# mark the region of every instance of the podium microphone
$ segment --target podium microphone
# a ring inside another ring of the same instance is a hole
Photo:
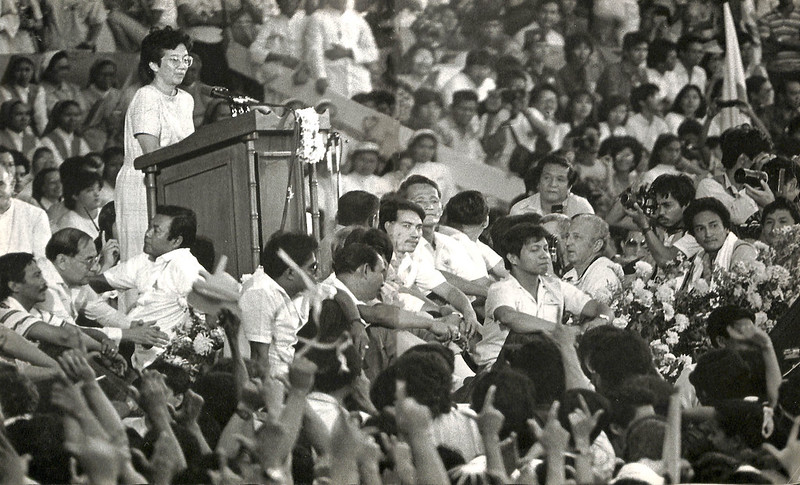
[[[200,92],[205,95],[214,98],[223,99],[231,103],[238,104],[262,104],[259,100],[243,95],[233,93],[227,88],[219,86],[213,86],[201,85]]]

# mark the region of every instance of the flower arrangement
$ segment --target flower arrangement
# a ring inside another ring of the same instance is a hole
[[[220,327],[211,328],[205,321],[205,316],[197,313],[189,306],[189,318],[185,324],[176,328],[175,334],[168,345],[165,351],[159,358],[167,363],[181,368],[188,372],[192,380],[208,366],[214,363],[218,351],[224,347],[224,330]]]
[[[706,330],[707,318],[713,310],[725,305],[737,305],[750,310],[755,314],[755,324],[767,331],[771,330],[777,320],[787,309],[800,292],[796,280],[785,267],[774,263],[775,257],[765,245],[759,245],[760,260],[738,263],[728,270],[715,269],[709,281],[697,280],[690,289],[683,289],[678,286],[681,279],[677,275],[685,274],[689,267],[689,261],[681,260],[657,277],[648,279],[648,274],[653,271],[648,263],[638,263],[636,277],[626,283],[620,293],[615,296],[612,306],[618,316],[614,322],[615,326],[635,330],[650,343],[656,366],[664,377],[674,382],[685,365],[692,363],[695,357],[711,346]]]
[[[762,251],[765,260],[775,264],[783,266],[789,272],[793,279],[800,279],[800,223],[775,230],[773,234],[772,250],[768,252]],[[764,245],[760,245],[764,248],[771,249]]]
[[[299,124],[300,136],[299,145],[297,155],[301,162],[307,164],[315,164],[321,161],[325,153],[325,143],[324,136],[319,132],[320,126],[320,118],[318,113],[312,108],[304,108],[295,111],[295,115]]]

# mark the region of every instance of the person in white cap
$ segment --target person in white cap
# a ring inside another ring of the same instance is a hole
[[[363,190],[373,194],[380,198],[381,197],[392,190],[391,184],[385,179],[380,177],[375,174],[379,161],[379,145],[373,142],[366,141],[359,143],[351,153],[350,158],[351,171],[341,177],[340,193],[344,194],[354,190]]]

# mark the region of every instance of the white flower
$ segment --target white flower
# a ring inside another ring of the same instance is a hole
[[[635,273],[638,278],[644,278],[644,279],[648,278],[652,275],[653,269],[652,265],[644,261],[637,261],[634,265]]]
[[[764,324],[768,321],[768,317],[766,313],[760,311],[755,313],[755,325],[756,325],[763,328]]]
[[[213,351],[213,342],[210,338],[203,334],[198,334],[195,338],[193,344],[193,348],[195,352],[199,355],[207,355]]]
[[[650,344],[651,349],[654,354],[659,355],[663,355],[669,352],[669,348],[666,344],[659,340],[653,340]]]
[[[673,330],[667,330],[665,334],[665,341],[668,345],[672,346],[676,345],[679,341],[679,335]]]
[[[632,290],[634,294],[638,294],[645,290],[646,288],[645,282],[642,279],[638,278],[634,280],[631,286],[631,290]]]
[[[665,303],[672,303],[674,300],[674,292],[672,288],[667,284],[663,284],[658,287],[656,291],[656,297],[660,302]]]
[[[676,361],[677,357],[673,354],[669,352],[667,352],[662,358],[663,362],[665,365],[669,365]]]
[[[612,321],[612,325],[615,327],[623,329],[626,328],[629,323],[629,320],[627,316],[621,315],[617,317]]]
[[[688,328],[690,322],[687,316],[681,313],[675,315],[675,323],[674,327],[677,332],[680,333],[684,331]]]
[[[673,319],[675,316],[675,311],[672,305],[668,303],[664,302],[665,303],[662,303],[663,312],[664,312],[665,321],[669,321]]]
[[[746,296],[749,304],[755,309],[761,309],[763,304],[763,300],[761,296],[755,291],[751,287],[751,291],[748,291]]]
[[[708,293],[710,291],[710,287],[708,283],[708,282],[701,278],[697,280],[694,284],[694,289],[701,295]]]

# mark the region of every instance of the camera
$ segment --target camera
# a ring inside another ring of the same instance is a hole
[[[631,187],[630,187],[620,194],[619,199],[622,205],[627,209],[635,209],[637,204],[647,216],[651,216],[655,214],[657,206],[657,201],[654,193],[642,185],[635,193]]]
[[[767,173],[762,171],[740,168],[734,172],[734,180],[736,183],[749,185],[753,187],[761,187],[761,181],[767,182],[769,181],[769,177]]]

